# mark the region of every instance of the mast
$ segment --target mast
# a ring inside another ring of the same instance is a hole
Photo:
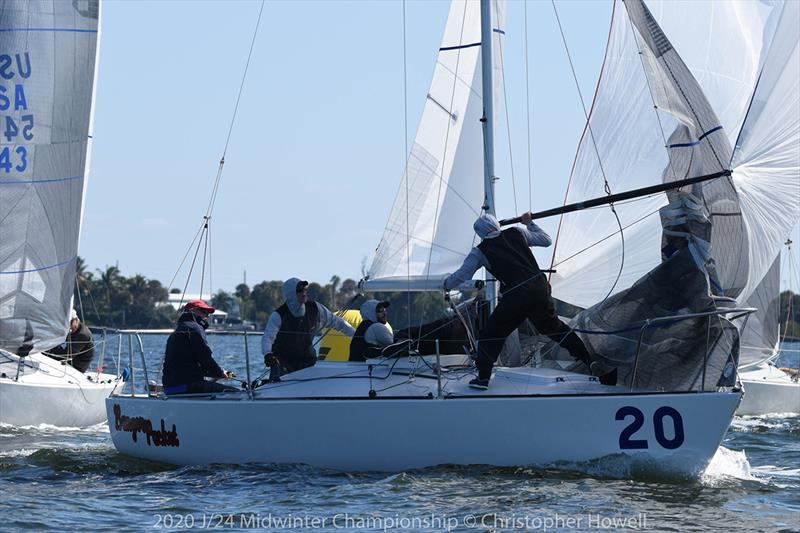
[[[493,88],[493,69],[491,0],[481,0],[481,51],[483,116],[481,120],[483,127],[484,149],[484,204],[483,208],[487,213],[495,215],[494,189],[494,137]],[[494,281],[490,281],[486,274],[486,297],[490,304],[490,310],[494,310],[496,302],[496,285]]]

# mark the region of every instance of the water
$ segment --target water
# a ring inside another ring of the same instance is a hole
[[[42,427],[22,428],[0,427],[0,505],[2,530],[32,529],[79,530],[112,528],[118,530],[246,529],[257,526],[273,530],[456,530],[465,531],[613,529],[617,526],[665,531],[732,530],[767,531],[800,531],[800,416],[784,417],[736,418],[704,476],[697,480],[680,482],[660,479],[628,480],[621,465],[603,462],[574,466],[569,471],[531,468],[443,467],[395,474],[351,474],[298,466],[233,466],[173,467],[117,455],[104,424],[86,429]],[[242,338],[212,337],[218,362],[244,376],[240,360],[243,349]],[[150,372],[156,372],[165,337],[144,337]],[[259,338],[253,338],[249,347],[255,368],[260,368]],[[780,364],[797,367],[800,353],[785,353]],[[116,356],[115,339],[105,361]],[[800,344],[785,346],[796,350]]]

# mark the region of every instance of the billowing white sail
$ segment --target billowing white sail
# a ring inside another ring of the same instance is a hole
[[[777,351],[780,335],[780,255],[774,261],[767,273],[754,291],[745,302],[746,307],[755,307],[758,311],[750,315],[741,336],[739,366],[740,368],[758,363],[773,356]]]
[[[481,95],[481,39],[480,2],[476,0],[456,0],[452,2],[433,77],[417,132],[387,225],[368,272],[368,287],[404,289],[408,280],[414,277],[416,289],[439,288],[441,277],[457,269],[474,243],[473,221],[480,213],[484,200],[484,154],[481,118],[483,113]],[[497,56],[503,33],[503,2],[492,2],[493,54]],[[494,75],[499,76],[499,66]]]
[[[73,291],[83,198],[87,179],[87,157],[91,140],[91,121],[98,35],[98,0],[50,1],[6,0],[0,4],[0,348],[22,355],[64,342]]]
[[[731,145],[721,123],[699,85],[643,2],[631,1],[616,4],[607,51],[588,126],[580,143],[567,194],[567,204],[606,195],[606,181],[612,193],[724,171],[729,167]],[[608,294],[626,289],[661,262],[661,223],[657,210],[668,203],[666,193],[615,205],[619,224],[608,206],[565,215],[561,220],[553,263],[558,272],[552,279],[555,296],[573,304],[585,307],[595,304]],[[705,203],[713,219],[710,242],[700,242],[694,236],[691,243],[701,249],[725,250],[725,255],[713,255],[716,263],[711,282],[721,294],[736,296],[747,281],[746,249],[747,237],[735,194],[729,179],[724,177],[691,187],[691,192]],[[624,246],[619,233],[619,225],[623,228]]]
[[[610,39],[588,129],[582,140],[571,179],[567,203],[604,195],[603,174],[607,177],[613,193],[659,182],[695,176],[712,170],[716,164],[732,169],[732,178],[718,180],[702,187],[713,221],[712,253],[720,276],[711,282],[720,293],[745,302],[766,274],[793,225],[800,219],[800,62],[798,54],[800,7],[797,2],[649,2],[641,5],[652,9],[653,24],[661,24],[666,38],[697,83],[700,94],[685,94],[686,100],[707,102],[711,116],[701,117],[701,133],[681,141],[675,121],[685,122],[685,111],[674,107],[675,98],[669,87],[673,68],[658,68],[650,52],[660,46],[637,27],[637,2],[616,3]],[[559,298],[586,307],[600,300],[611,289],[624,259],[624,266],[614,292],[624,289],[660,262],[660,243],[652,237],[661,231],[656,211],[667,202],[665,194],[616,206],[624,229],[625,249],[623,254],[617,223],[608,207],[563,216],[553,263],[558,272],[553,278],[554,291]],[[696,149],[714,136],[713,158],[697,157]]]
[[[659,23],[702,87],[704,93],[717,113],[734,149],[732,161],[733,180],[748,233],[748,282],[738,298],[742,302],[747,301],[779,254],[786,237],[800,217],[800,84],[800,6],[799,2],[711,1],[651,1],[647,2]]]

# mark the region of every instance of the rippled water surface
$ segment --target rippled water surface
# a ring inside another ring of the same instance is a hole
[[[0,530],[33,529],[81,530],[108,529],[126,530],[207,528],[244,529],[258,526],[274,530],[320,529],[341,531],[363,529],[403,531],[418,530],[568,530],[619,527],[674,531],[710,530],[800,531],[800,416],[736,418],[708,470],[700,480],[627,479],[625,469],[606,463],[575,465],[568,471],[530,468],[444,467],[394,474],[351,474],[298,466],[232,466],[174,467],[125,457],[116,453],[104,424],[85,429],[43,427],[23,428],[0,426]],[[241,339],[213,339],[218,359],[225,366],[240,369]],[[153,373],[164,337],[145,338],[145,349]],[[798,366],[797,352],[784,354],[782,365]],[[256,338],[251,353],[258,354]]]

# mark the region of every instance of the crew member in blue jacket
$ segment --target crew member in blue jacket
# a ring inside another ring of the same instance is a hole
[[[205,330],[208,326],[208,317],[216,310],[201,300],[191,300],[186,304],[174,330],[167,341],[162,379],[165,395],[236,391],[240,389],[217,383],[219,379],[230,379],[235,376],[229,371],[223,370],[212,357],[212,351],[207,342]],[[205,379],[207,376],[211,381]]]

